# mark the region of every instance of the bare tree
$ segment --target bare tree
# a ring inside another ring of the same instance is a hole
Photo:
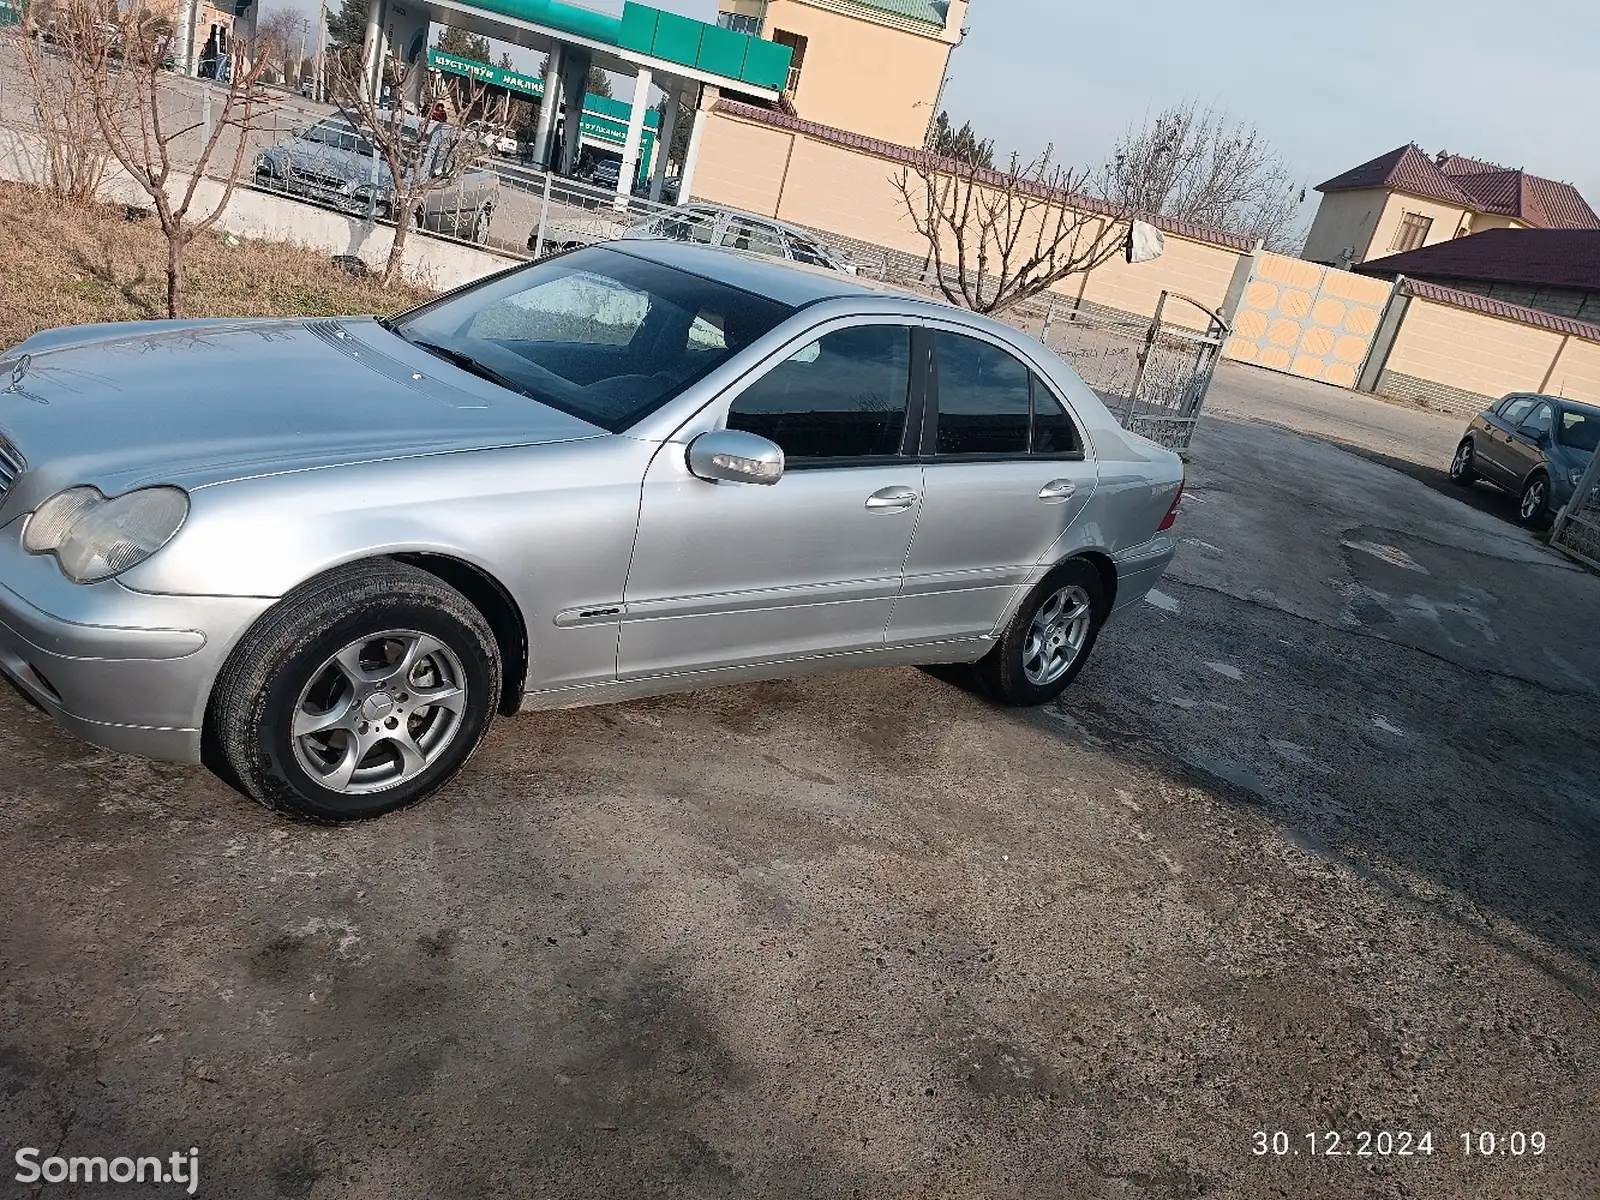
[[[1202,108],[1193,101],[1165,108],[1141,128],[1130,127],[1122,136],[1096,179],[1098,191],[1109,200],[1134,211],[1187,220],[1211,228],[1261,240],[1271,249],[1292,250],[1299,227],[1297,212],[1304,189],[1259,130],[1218,109]]]
[[[260,14],[256,29],[256,52],[258,57],[267,59],[270,67],[280,73],[287,84],[297,87],[303,67],[300,56],[304,46],[304,37],[308,22],[299,12],[286,8],[275,8]]]
[[[46,52],[43,34],[64,47],[70,56],[73,26],[59,2],[34,4],[28,15],[35,24],[19,45],[22,92],[33,114],[40,139],[43,159],[40,186],[62,202],[80,206],[94,201],[107,167],[109,153],[81,78],[68,68],[60,55]]]
[[[460,79],[434,97],[424,96],[417,115],[408,115],[398,102],[386,109],[362,85],[361,64],[350,55],[337,60],[330,97],[342,116],[370,141],[376,162],[375,216],[394,220],[395,232],[380,281],[387,288],[399,277],[410,228],[419,222],[429,197],[461,186],[464,177],[487,157],[491,148],[462,130],[469,116],[483,121],[488,129],[503,129],[509,117],[508,98],[491,99],[485,86]],[[394,91],[397,96],[405,85],[405,68],[397,68]],[[448,122],[453,110],[456,124]]]
[[[995,314],[1041,293],[1068,277],[1094,270],[1119,252],[1128,233],[1126,211],[1093,201],[1081,194],[1087,176],[1055,163],[1051,148],[1030,161],[1013,154],[1006,170],[989,169],[971,161],[923,153],[894,180],[916,232],[927,242],[937,285],[950,302],[981,313]]]
[[[266,55],[247,65],[242,46],[232,47],[226,86],[205,84],[200,103],[172,87],[166,65],[173,56],[175,37],[171,22],[145,6],[103,7],[92,0],[67,0],[64,22],[67,68],[112,158],[149,198],[167,244],[167,316],[179,317],[183,309],[183,255],[196,237],[216,223],[231,201],[259,104],[255,89]],[[209,168],[222,190],[210,205],[196,202]],[[212,159],[227,138],[233,143],[218,168],[212,169]]]

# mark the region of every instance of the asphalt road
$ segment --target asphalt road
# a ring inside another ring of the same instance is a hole
[[[277,820],[201,772],[102,754],[68,738],[9,691],[0,694],[0,1014],[0,1157],[32,1145],[45,1154],[166,1154],[198,1147],[202,1195],[243,1197],[718,1196],[1163,1197],[1580,1197],[1600,1192],[1594,1081],[1600,1073],[1600,732],[1593,719],[1600,676],[1600,579],[1572,569],[1515,528],[1413,478],[1307,435],[1227,415],[1219,402],[1196,440],[1180,557],[1156,595],[1111,626],[1065,701],[1042,712],[1005,712],[915,669],[867,672],[500,721],[460,782],[425,806],[353,828],[312,828]],[[1360,1130],[1409,1133],[1412,1155],[1321,1157],[1330,1129],[1354,1152]],[[1541,1132],[1543,1155],[1467,1157],[1461,1135],[1488,1130],[1503,1151]],[[1359,408],[1359,417],[1406,439],[1403,410]],[[0,1194],[73,1194],[4,1183]]]

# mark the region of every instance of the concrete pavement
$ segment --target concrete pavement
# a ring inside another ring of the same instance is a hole
[[[71,740],[8,692],[0,696],[0,905],[0,1149],[107,1155],[199,1148],[203,1195],[334,1197],[632,1196],[1249,1197],[1578,1197],[1600,1192],[1593,1081],[1600,1072],[1600,734],[1593,725],[1597,586],[1518,532],[1411,478],[1301,434],[1215,414],[1197,437],[1180,557],[1156,594],[1108,627],[1087,669],[1061,702],[1039,712],[1002,711],[914,669],[867,672],[500,721],[460,782],[422,807],[350,829],[280,822],[201,772],[104,755]],[[1409,1134],[1412,1155],[1318,1157],[1332,1129],[1355,1151],[1360,1130]],[[1544,1154],[1469,1158],[1460,1135],[1542,1133]]]

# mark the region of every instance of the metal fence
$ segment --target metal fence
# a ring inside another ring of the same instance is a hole
[[[1592,455],[1587,471],[1575,490],[1572,498],[1558,516],[1552,531],[1551,544],[1576,559],[1596,568],[1600,568],[1600,451]]]
[[[1148,318],[1063,297],[1037,299],[1016,306],[1002,316],[1008,322],[1036,337],[1064,359],[1126,428],[1179,453],[1190,447],[1228,326],[1216,313],[1176,293],[1161,292],[1153,317]],[[1176,321],[1184,306],[1193,308],[1199,328]]]

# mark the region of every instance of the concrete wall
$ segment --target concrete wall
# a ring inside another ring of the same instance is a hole
[[[798,88],[791,97],[798,115],[806,119],[900,145],[922,146],[953,44],[943,35],[931,36],[843,13],[806,0],[770,0],[762,35],[770,40],[780,30],[806,37],[807,45]]]
[[[1480,410],[1483,401],[1514,391],[1539,391],[1600,404],[1600,343],[1583,337],[1412,296],[1378,384],[1378,392],[1468,415]]]
[[[377,225],[280,196],[236,187],[227,207],[213,229],[243,237],[294,243],[328,255],[355,255],[376,270],[384,267],[395,232],[391,226]],[[434,290],[448,290],[510,265],[519,260],[460,243],[427,236],[413,230],[407,239],[402,270],[409,282]],[[0,179],[36,184],[44,175],[38,139],[14,130],[0,128]],[[149,196],[120,169],[112,169],[102,183],[99,194],[105,202],[150,207]],[[190,211],[198,218],[211,212],[223,193],[222,183],[203,178]],[[189,177],[175,175],[169,185],[169,194],[180,195]]]
[[[694,198],[732,206],[920,258],[927,254],[927,242],[916,233],[895,183],[903,164],[874,153],[720,113],[702,113],[706,126],[693,187]],[[1130,266],[1118,256],[1085,277],[1070,278],[1058,286],[1061,295],[1144,317],[1152,314],[1161,290],[1183,293],[1212,309],[1221,309],[1243,251],[1167,234],[1165,255],[1153,262]],[[1178,322],[1202,328],[1207,318],[1189,305],[1174,305],[1169,312]]]

